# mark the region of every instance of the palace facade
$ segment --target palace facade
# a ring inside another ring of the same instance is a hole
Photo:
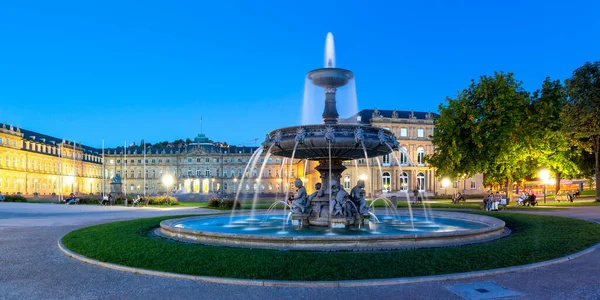
[[[102,157],[97,149],[66,140],[56,138],[10,125],[3,124],[0,130],[0,191],[4,194],[20,194],[31,195],[38,194],[42,195],[79,193],[94,194],[101,192]]]
[[[284,193],[294,191],[293,182],[297,176],[305,182],[308,192],[313,192],[314,183],[319,182],[319,173],[315,170],[316,162],[299,160],[290,161],[286,158],[271,156],[263,152],[261,147],[236,146],[213,142],[201,134],[188,144],[145,147],[135,146],[98,149],[10,126],[3,125],[0,129],[0,192],[7,194],[99,194],[103,191],[110,192],[110,181],[118,175],[121,179],[123,194],[161,194],[167,191],[184,194],[208,194],[217,192],[251,194],[258,190],[266,194]],[[359,179],[365,180],[368,197],[376,197],[382,193],[402,195],[417,190],[428,195],[453,194],[459,191],[468,194],[482,194],[483,175],[456,181],[442,180],[436,176],[435,169],[426,163],[425,157],[434,152],[430,137],[434,131],[434,118],[439,116],[432,113],[390,110],[367,109],[339,122],[382,127],[395,133],[401,149],[384,156],[345,162],[346,169],[342,175],[342,185],[347,189],[352,188]],[[172,178],[172,184],[165,181],[167,177]]]

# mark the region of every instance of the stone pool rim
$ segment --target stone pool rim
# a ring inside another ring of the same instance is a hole
[[[184,242],[218,246],[226,246],[248,248],[257,248],[279,250],[343,251],[362,251],[385,250],[442,247],[487,242],[508,235],[510,230],[505,229],[505,222],[493,217],[466,213],[434,211],[429,214],[430,217],[436,218],[455,219],[463,221],[479,223],[488,226],[483,228],[448,232],[403,234],[354,235],[284,236],[212,232],[185,228],[175,227],[178,223],[187,221],[217,218],[217,216],[198,216],[163,220],[154,232],[157,236]],[[422,216],[421,212],[415,212],[413,216]]]

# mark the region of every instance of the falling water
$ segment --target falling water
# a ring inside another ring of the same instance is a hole
[[[355,179],[359,178],[358,171],[358,160],[354,160],[355,170],[355,177],[354,177]]]
[[[255,151],[252,155],[244,170],[244,172],[241,177],[240,179],[240,183],[237,190],[234,200],[234,204],[232,210],[230,218],[230,224],[232,220],[235,213],[236,207],[236,203],[239,202],[239,195],[243,187],[243,186],[245,175],[248,172],[248,176],[249,178],[250,174],[248,170],[251,164],[253,169],[255,164],[263,150],[263,148],[261,147]]]
[[[278,175],[282,180],[279,184],[283,184],[283,178],[284,178],[283,173],[283,168],[286,164],[287,160],[287,158],[283,158],[280,166]],[[276,192],[276,195],[275,200],[278,200],[279,188],[278,188]],[[283,186],[281,186],[281,187],[283,191]],[[285,202],[288,199],[284,199]]]
[[[334,40],[332,32],[328,32],[326,39],[325,49],[324,66],[326,68],[335,68],[335,55]]]
[[[368,175],[367,175],[369,182],[371,186],[371,193],[373,194],[373,186],[371,172],[369,164],[368,156],[366,148],[364,144],[364,141],[361,141],[361,143],[365,157],[366,167]],[[370,197],[374,197],[374,195],[370,195],[372,196]]]
[[[345,86],[338,88],[336,92],[337,109],[339,114],[341,118],[347,118],[356,115],[358,112],[358,106],[356,88],[356,83],[355,78],[351,78]],[[343,123],[347,122],[355,124],[359,122],[354,118]]]
[[[292,155],[290,159],[290,162],[288,171],[287,176],[285,180],[285,186],[289,186],[289,180],[291,176],[292,167],[296,149],[299,143],[297,140],[296,142],[293,149]],[[282,201],[287,201],[289,198],[289,190],[287,187],[285,197]],[[286,230],[285,229],[285,225],[287,224],[287,220],[284,220],[283,224],[282,225],[282,231]],[[285,205],[284,207],[284,214],[285,216],[286,212],[287,207]]]
[[[307,170],[308,166],[308,159],[305,159],[304,171],[303,178],[306,179]]]
[[[413,231],[415,229],[414,224],[413,214],[411,204],[409,193],[408,189],[406,192],[406,199],[408,206],[410,219]],[[399,174],[402,174],[403,170],[402,171],[401,163],[398,156],[389,143],[385,143],[391,151],[393,157],[396,161],[399,169]]]
[[[376,161],[378,165],[379,171],[379,176],[383,176],[383,173],[381,163],[378,156],[377,158],[376,156]],[[387,194],[383,192],[383,189],[382,190],[382,196],[385,198],[387,198]],[[386,187],[383,187],[383,181],[382,184],[382,188],[384,188]]]
[[[254,219],[255,216],[256,204],[258,200],[258,197],[261,191],[261,182],[263,174],[265,167],[267,164],[271,154],[271,150],[275,144],[274,142],[269,148],[266,154],[256,181],[256,185],[257,187],[254,193],[251,212],[251,219]]]

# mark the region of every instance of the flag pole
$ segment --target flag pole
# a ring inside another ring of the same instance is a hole
[[[102,140],[102,175],[102,196],[104,199],[105,193],[105,172],[104,167],[105,169],[104,162],[104,140]]]
[[[144,191],[143,193],[145,199],[146,195],[146,148],[145,141],[146,140],[142,139],[143,153],[143,157],[144,161],[143,170],[144,175],[143,180],[143,187]]]
[[[124,205],[127,206],[127,176],[125,176],[123,177],[124,181],[124,189],[123,187],[124,195]],[[124,149],[123,149],[125,165],[124,163],[124,175],[125,175],[127,171],[126,168],[126,141],[124,141]]]

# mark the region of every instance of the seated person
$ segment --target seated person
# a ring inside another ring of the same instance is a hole
[[[71,194],[71,197],[66,204],[67,205],[71,205],[76,203],[77,201],[77,200],[74,195],[75,194]]]

